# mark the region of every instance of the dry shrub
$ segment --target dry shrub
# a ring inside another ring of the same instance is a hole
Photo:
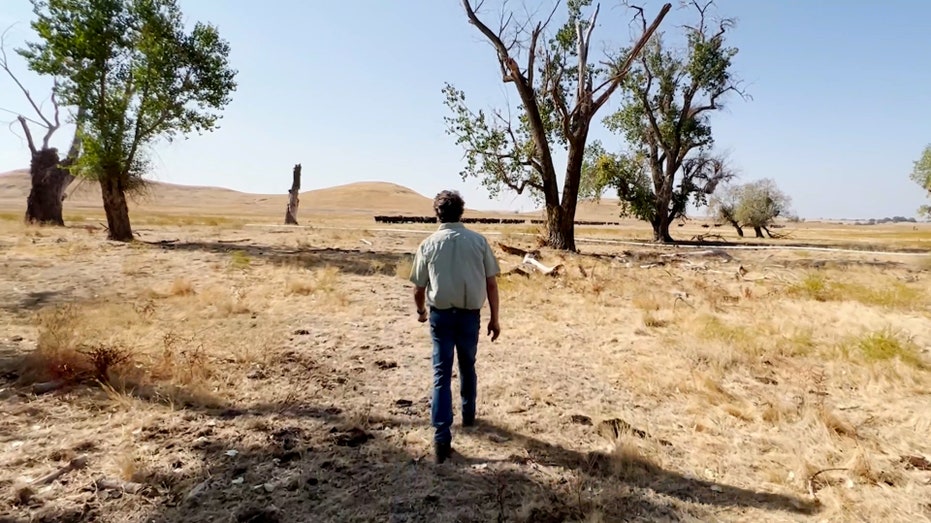
[[[204,346],[192,338],[182,338],[172,333],[162,336],[162,349],[154,353],[149,348],[148,340],[155,341],[147,320],[132,308],[116,303],[85,303],[64,305],[43,310],[36,315],[38,338],[36,350],[25,358],[20,375],[25,382],[62,381],[67,383],[98,382],[112,398],[130,405],[129,396],[180,404],[212,405],[217,403],[207,391],[214,372]]]
[[[102,345],[98,345],[78,351],[87,359],[93,371],[94,375],[94,379],[102,383],[109,383],[111,378],[110,371],[131,361],[132,355],[126,350],[122,348]]]
[[[252,309],[247,304],[242,297],[238,296],[237,297],[224,300],[217,303],[217,311],[222,317],[251,313]]]
[[[339,267],[327,265],[312,272],[309,277],[291,278],[287,281],[287,291],[291,294],[314,296],[318,304],[336,307],[343,307],[349,304],[349,300],[340,284],[340,271]]]
[[[290,294],[305,295],[311,295],[315,290],[315,286],[312,281],[310,281],[303,279],[292,278],[287,281],[287,289]]]
[[[206,289],[198,294],[199,301],[204,307],[204,312],[209,316],[217,318],[224,318],[236,315],[247,314],[253,311],[247,298],[247,291],[235,286],[228,290],[217,286]]]
[[[827,430],[831,434],[853,438],[857,438],[857,432],[854,426],[842,418],[836,413],[824,406],[814,408],[814,413],[818,420]]]
[[[583,286],[583,290],[587,290],[590,295],[598,296],[608,288],[608,283],[604,277],[599,274],[592,273],[589,277],[584,279],[585,285]]]
[[[91,366],[85,357],[79,352],[82,326],[80,312],[76,306],[68,305],[40,310],[34,319],[38,330],[37,348],[25,358],[20,373],[23,380],[27,382],[34,382],[56,380],[75,381],[91,372]]]
[[[173,332],[168,332],[162,336],[162,349],[151,367],[150,375],[154,380],[161,381],[183,386],[188,386],[196,384],[203,384],[213,377],[213,372],[203,345],[193,337],[183,337]]]
[[[118,472],[121,480],[133,482],[140,482],[146,475],[142,461],[138,457],[131,449],[127,449],[115,459]]]
[[[386,263],[383,261],[375,259],[369,261],[370,270],[369,271],[369,275],[376,275],[385,273]]]
[[[630,433],[621,433],[617,439],[614,448],[609,457],[610,461],[610,470],[613,475],[620,480],[628,480],[642,477],[649,474],[655,474],[660,468],[656,462]]]
[[[651,328],[661,328],[667,326],[670,322],[650,312],[643,312],[643,322],[646,327]]]
[[[395,276],[405,280],[409,279],[413,266],[413,258],[410,256],[405,256],[395,264]]]
[[[636,295],[632,298],[631,303],[635,308],[645,311],[658,311],[661,309],[661,305],[655,294],[651,293],[641,293]]]
[[[101,383],[109,383],[112,378],[111,372],[132,362],[132,353],[121,346],[99,342],[89,345],[85,340],[94,339],[90,310],[71,304],[41,310],[36,316],[36,324],[38,328],[38,337],[36,349],[25,358],[21,372],[22,379],[27,382],[50,381],[59,380],[72,383],[95,379]]]
[[[170,295],[175,296],[187,296],[195,294],[194,286],[190,280],[183,278],[176,278],[172,283],[169,292]]]

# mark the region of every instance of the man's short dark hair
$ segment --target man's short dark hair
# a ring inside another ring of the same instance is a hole
[[[456,191],[445,190],[437,194],[434,200],[434,210],[440,222],[446,223],[459,222],[464,211],[465,204],[460,194]]]

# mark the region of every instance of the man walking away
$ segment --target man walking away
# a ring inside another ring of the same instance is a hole
[[[433,345],[434,382],[431,415],[431,422],[435,429],[434,441],[436,462],[442,464],[451,453],[451,426],[453,422],[451,391],[451,376],[455,349],[459,366],[462,422],[464,426],[473,426],[476,413],[477,381],[475,362],[481,327],[480,311],[487,299],[491,311],[487,329],[493,343],[500,335],[498,292],[496,277],[501,270],[486,237],[464,227],[460,220],[464,210],[464,202],[457,191],[442,191],[434,199],[434,210],[441,223],[437,231],[422,242],[415,254],[410,280],[415,286],[414,299],[420,323],[429,320]]]

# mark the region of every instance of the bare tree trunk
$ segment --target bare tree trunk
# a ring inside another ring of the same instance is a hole
[[[764,238],[763,231],[762,233],[761,227],[757,226],[754,226],[755,236],[757,238]]]
[[[654,218],[650,221],[653,228],[653,241],[659,243],[673,243],[674,241],[669,234],[669,230],[672,220],[669,209],[671,198],[671,192],[666,190],[662,184],[657,192],[657,196],[654,208]]]
[[[293,179],[291,188],[289,191],[289,201],[286,212],[285,219],[285,225],[298,225],[297,217],[298,213],[301,170],[301,164],[296,164],[293,169]]]
[[[25,222],[35,224],[64,226],[62,201],[66,189],[74,179],[67,169],[61,166],[57,150],[53,148],[39,150],[33,154],[30,167],[31,187],[27,202]]]
[[[112,175],[104,174],[100,180],[104,208],[109,228],[108,239],[116,241],[130,242],[134,239],[129,217],[128,208],[125,193],[125,189],[118,174]]]
[[[669,228],[671,224],[671,221],[667,213],[661,215],[652,222],[653,230],[653,241],[659,243],[674,243],[674,242],[669,233]]]
[[[546,245],[551,248],[561,250],[572,251],[576,251],[574,239],[574,221],[562,207],[558,206],[547,206],[546,213],[546,226],[547,232]]]
[[[741,226],[738,222],[734,221],[730,221],[731,225],[735,228],[739,237],[744,237],[744,232]]]

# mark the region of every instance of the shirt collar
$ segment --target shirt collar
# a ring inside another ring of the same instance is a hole
[[[452,222],[448,223],[440,223],[439,230],[461,229],[464,228],[464,224],[461,222]]]

